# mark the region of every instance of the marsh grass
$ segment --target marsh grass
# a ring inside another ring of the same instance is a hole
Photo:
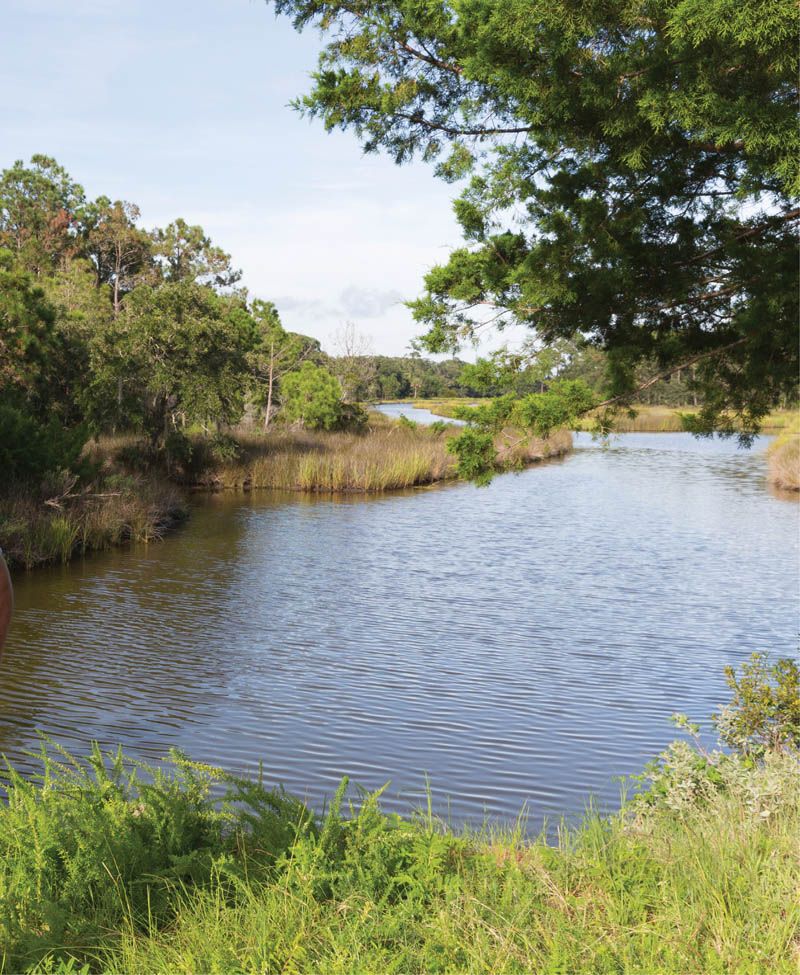
[[[320,493],[351,492],[377,492],[428,484],[457,477],[454,456],[447,449],[448,440],[459,433],[458,427],[431,428],[375,417],[365,433],[316,432],[293,428],[276,428],[271,431],[239,431],[235,434],[241,450],[235,461],[221,461],[208,456],[190,479],[195,486],[242,489],[270,488]],[[565,453],[571,448],[571,434],[560,430],[546,441],[532,439],[506,449],[503,461],[506,467],[515,467]],[[499,447],[511,442],[513,432],[507,431],[497,440]],[[194,465],[203,450],[201,441],[196,441]]]
[[[797,876],[800,830],[798,755],[788,751],[753,769],[740,769],[701,801],[631,803],[609,819],[590,810],[577,826],[560,825],[555,841],[526,835],[523,820],[504,829],[452,830],[426,811],[404,818],[382,812],[379,793],[347,802],[345,782],[323,816],[315,816],[289,795],[237,780],[173,754],[172,768],[135,770],[119,755],[104,758],[96,750],[87,762],[76,762],[64,753],[43,757],[43,776],[35,783],[10,773],[7,804],[0,809],[0,971],[68,972],[82,969],[114,973],[280,972],[373,973],[410,972],[577,973],[796,972],[800,954]],[[228,797],[212,799],[221,786]]]
[[[10,564],[28,568],[52,562],[66,563],[74,555],[107,548],[129,541],[148,542],[158,538],[188,511],[178,486],[209,490],[266,488],[314,493],[379,492],[428,484],[457,477],[455,459],[446,446],[460,428],[448,424],[429,427],[399,423],[376,415],[362,433],[316,432],[297,428],[243,429],[212,439],[197,434],[181,439],[182,458],[178,460],[131,435],[104,437],[87,445],[84,456],[94,476],[77,484],[63,472],[54,479],[63,483],[10,486],[0,498],[0,543]],[[497,439],[504,468],[515,468],[567,452],[571,447],[571,434],[558,431],[548,440],[520,440],[513,431],[506,431]]]
[[[155,475],[122,476],[108,473],[99,475],[90,483],[63,496],[54,496],[46,484],[33,489],[29,484],[13,487],[0,498],[0,544],[10,565],[28,568],[52,562],[67,563],[74,555],[108,548],[127,541],[146,542],[159,538],[173,524],[186,515],[186,505],[178,489]]]
[[[615,432],[682,432],[684,428],[681,419],[681,414],[693,415],[698,411],[692,407],[675,407],[634,404],[635,417],[622,412],[615,419],[614,426]],[[414,405],[428,410],[437,415],[451,418],[456,416],[457,410],[478,401],[467,398],[451,398],[449,399],[430,399],[414,401]],[[762,428],[765,433],[779,433],[791,427],[796,420],[797,411],[788,409],[774,411],[765,417]],[[587,416],[576,426],[577,430],[592,430],[595,422],[591,416]]]
[[[770,446],[768,453],[768,479],[771,485],[781,491],[800,491],[800,418],[796,412],[791,422]]]
[[[692,416],[699,412],[691,407],[675,407],[638,405],[632,406],[636,415],[632,416],[623,411],[616,416],[613,426],[615,432],[681,432],[685,429],[681,419],[682,415]],[[796,414],[790,410],[779,410],[769,414],[763,419],[762,430],[766,433],[773,433],[783,430]],[[577,429],[592,430],[595,421],[591,416],[586,416]]]

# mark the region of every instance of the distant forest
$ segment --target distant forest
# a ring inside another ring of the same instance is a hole
[[[106,432],[137,431],[156,444],[192,425],[211,430],[249,420],[267,425],[274,419],[309,421],[308,401],[315,399],[320,425],[332,430],[358,418],[348,404],[411,398],[495,396],[512,389],[519,394],[543,391],[554,376],[583,379],[594,391],[603,392],[607,373],[605,354],[576,341],[521,356],[506,352],[471,364],[453,358],[434,362],[415,351],[403,357],[375,356],[352,322],[344,326],[334,355],[326,355],[315,338],[285,330],[274,303],[249,296],[229,255],[200,228],[179,218],[163,228],[143,229],[136,204],[102,197],[90,201],[82,188],[54,159],[39,155],[27,165],[20,161],[0,174],[0,458],[4,471],[24,475],[26,465],[39,454],[35,470],[69,467],[88,436]],[[648,388],[646,401],[672,405],[697,404],[689,371]]]

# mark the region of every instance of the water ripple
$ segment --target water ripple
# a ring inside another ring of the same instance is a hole
[[[90,738],[156,760],[175,744],[199,759],[253,774],[263,760],[265,775],[321,805],[344,773],[371,790],[389,782],[387,805],[404,810],[423,802],[429,774],[435,810],[455,820],[516,816],[525,803],[535,827],[544,815],[582,811],[590,791],[606,806],[619,795],[614,776],[634,772],[673,736],[667,716],[677,709],[705,719],[725,696],[722,667],[760,649],[789,654],[797,649],[798,506],[773,498],[764,488],[763,457],[717,441],[699,442],[685,435],[630,435],[602,448],[583,435],[568,460],[497,478],[486,490],[464,485],[373,498],[314,499],[256,493],[199,500],[188,527],[160,544],[118,552],[18,579],[18,613],[0,677],[0,749],[22,766],[40,728],[81,752]]]

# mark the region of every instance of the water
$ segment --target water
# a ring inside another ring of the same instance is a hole
[[[17,615],[0,673],[0,750],[25,768],[39,728],[80,753],[90,738],[156,760],[172,745],[232,770],[254,772],[262,759],[266,776],[320,804],[345,773],[370,790],[390,781],[386,805],[403,810],[421,803],[429,774],[435,808],[455,821],[515,816],[526,802],[534,825],[545,815],[580,812],[590,791],[602,806],[617,801],[619,775],[635,772],[674,735],[667,717],[676,710],[703,719],[726,697],[722,668],[757,650],[795,654],[798,628],[798,506],[770,495],[765,486],[763,443],[746,453],[730,442],[697,441],[684,434],[628,434],[604,450],[582,434],[569,458],[497,478],[487,489],[461,484],[370,498],[311,498],[262,492],[199,498],[188,525],[161,543],[97,556],[68,567],[17,575]]]
[[[427,409],[417,407],[411,402],[393,403],[381,404],[375,408],[380,412],[394,419],[398,419],[403,416],[414,422],[427,425],[435,421],[441,421],[460,426],[464,426],[464,421],[451,418],[444,418],[436,415]]]

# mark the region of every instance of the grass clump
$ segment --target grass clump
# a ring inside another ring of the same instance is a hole
[[[639,791],[611,818],[590,811],[576,827],[560,826],[555,842],[526,836],[523,821],[506,830],[452,831],[427,812],[406,818],[382,812],[379,792],[347,802],[345,780],[324,815],[318,817],[289,796],[190,762],[176,753],[168,770],[131,768],[119,754],[104,758],[96,749],[85,763],[42,751],[43,775],[34,783],[10,773],[7,806],[0,810],[0,935],[3,971],[202,972],[646,972],[651,973],[796,971],[800,953],[800,903],[796,897],[800,826],[800,730],[795,726],[797,669],[787,661],[771,668],[759,657],[736,683],[725,729],[755,747],[739,752],[707,752],[698,744],[676,743],[640,777]],[[766,725],[753,711],[761,697],[767,701]]]
[[[181,478],[184,482],[213,489],[230,488],[249,489],[268,488],[316,493],[356,492],[378,492],[427,484],[458,477],[457,465],[448,445],[459,429],[449,424],[419,425],[405,418],[395,421],[373,416],[364,432],[315,431],[297,427],[274,427],[268,430],[237,431],[237,452],[229,459],[213,455],[199,437],[191,442],[191,464],[184,467]],[[514,467],[569,451],[572,437],[565,431],[557,431],[547,441],[531,440],[508,451],[503,468]],[[500,447],[511,439],[504,434],[497,440]]]
[[[185,516],[186,506],[178,490],[156,474],[125,475],[109,469],[98,472],[89,480],[81,481],[77,476],[64,472],[49,476],[42,483],[11,485],[0,497],[0,545],[10,566],[29,568],[48,563],[67,563],[74,555],[108,548],[126,541],[147,542],[160,537],[169,526]]]
[[[771,485],[780,490],[789,491],[800,491],[800,418],[795,412],[792,422],[786,426],[783,431],[770,446],[768,454],[768,479]]]
[[[638,432],[683,432],[687,429],[682,417],[692,417],[697,415],[698,410],[690,407],[675,407],[634,404],[631,411],[622,410],[613,417],[613,431],[617,433]],[[763,432],[770,433],[783,430],[791,422],[794,412],[790,410],[777,410],[767,415],[763,420],[761,425]],[[597,421],[595,416],[588,415],[578,424],[577,429],[586,430],[594,430]]]

